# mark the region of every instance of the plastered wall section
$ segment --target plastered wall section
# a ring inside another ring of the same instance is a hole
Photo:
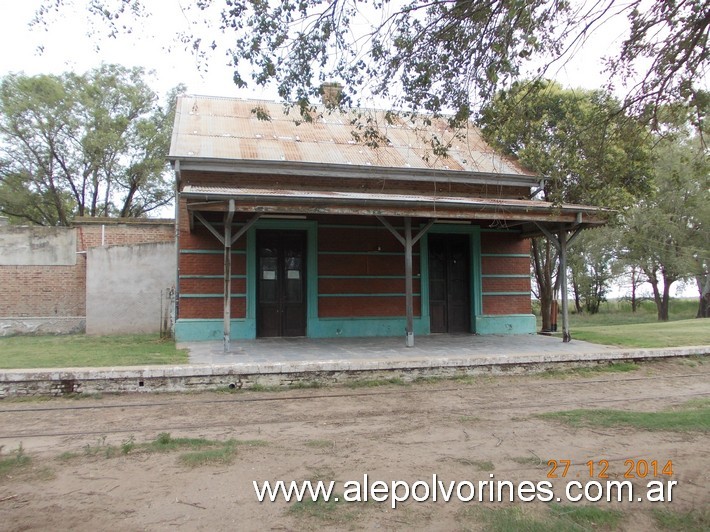
[[[0,336],[18,334],[83,332],[85,328],[86,304],[86,279],[87,251],[95,247],[155,242],[174,242],[174,225],[171,221],[142,223],[134,221],[124,223],[115,221],[78,223],[74,228],[56,228],[0,225]]]
[[[176,258],[174,243],[148,243],[124,246],[98,247],[89,249],[87,259],[86,294],[86,333],[92,335],[151,333],[160,331],[162,313],[167,312],[164,303],[166,291],[174,290],[176,270]]]

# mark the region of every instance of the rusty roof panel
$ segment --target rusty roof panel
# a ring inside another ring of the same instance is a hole
[[[311,123],[303,121],[297,108],[287,110],[282,103],[201,96],[181,96],[178,100],[170,153],[170,158],[210,158],[237,161],[242,160],[287,161],[308,163],[371,166],[402,169],[413,168],[529,176],[535,175],[524,169],[514,160],[496,153],[481,139],[479,131],[473,125],[461,131],[452,131],[444,119],[434,119],[429,123],[371,110],[344,113],[327,111],[321,107]],[[376,132],[379,138],[378,146],[368,146],[364,137],[368,130]],[[449,148],[446,156],[435,156],[432,147],[438,142]],[[257,118],[256,109],[268,116],[268,120]]]

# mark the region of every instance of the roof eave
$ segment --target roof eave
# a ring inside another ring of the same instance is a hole
[[[505,204],[483,204],[467,206],[445,206],[433,200],[409,200],[405,206],[393,201],[380,199],[367,201],[355,199],[301,198],[273,197],[257,202],[255,197],[248,195],[196,192],[182,192],[181,195],[188,199],[197,199],[209,202],[225,202],[229,197],[241,201],[240,209],[249,212],[276,213],[297,213],[394,215],[398,216],[409,215],[439,218],[464,219],[479,219],[483,218],[548,222],[564,222],[587,226],[604,225],[608,210],[579,205],[566,205],[554,206],[543,201],[538,205],[521,205],[513,200]],[[205,208],[205,204],[200,204],[200,210]],[[221,208],[212,204],[212,208]]]
[[[534,175],[520,174],[509,174],[489,172],[471,172],[451,170],[412,168],[400,168],[354,165],[331,164],[288,161],[242,160],[196,157],[186,157],[171,155],[167,158],[173,165],[178,162],[181,171],[198,171],[228,173],[299,176],[308,177],[324,177],[366,179],[389,179],[405,181],[452,182],[501,186],[531,187],[539,185],[542,178]]]

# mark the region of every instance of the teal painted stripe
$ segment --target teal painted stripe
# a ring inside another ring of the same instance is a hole
[[[476,332],[481,335],[494,334],[498,335],[503,334],[507,335],[518,334],[535,334],[536,330],[536,319],[534,315],[530,314],[514,314],[510,315],[480,315],[476,317],[477,328]]]
[[[399,317],[356,317],[354,318],[324,318],[313,320],[309,325],[309,335],[315,338],[356,337],[392,337],[399,336],[403,337],[406,326],[406,319]],[[415,316],[413,320],[415,335],[426,335],[430,334],[429,320]]]
[[[481,253],[482,258],[483,257],[494,257],[525,258],[529,258],[530,256],[529,254],[523,253]]]
[[[341,293],[337,293],[333,294],[319,294],[319,297],[323,298],[328,297],[328,298],[339,297],[405,297],[405,293]],[[413,296],[419,296],[419,293],[414,293]]]
[[[224,294],[221,293],[217,294],[185,294],[181,293],[179,298],[223,298]],[[234,293],[230,295],[233,298],[241,298],[246,297],[246,293]]]
[[[529,278],[531,274],[482,274],[483,279],[484,278]]]
[[[343,255],[374,256],[404,256],[404,252],[391,252],[369,251],[318,251],[318,255]],[[412,256],[419,256],[419,252],[414,252]]]
[[[319,279],[404,279],[407,277],[404,275],[319,275]],[[417,277],[416,273],[413,277]]]
[[[180,252],[182,254],[202,254],[223,255],[225,250],[201,250],[185,249],[181,249]],[[238,254],[241,255],[245,255],[247,250],[232,250],[232,255]]]
[[[181,279],[224,279],[224,275],[194,275],[190,274],[190,275],[185,274],[178,277]],[[232,275],[231,278],[234,279],[242,279],[246,278],[246,275]]]
[[[528,295],[528,296],[532,293],[528,291],[512,291],[508,292],[483,292],[483,296],[507,296]]]

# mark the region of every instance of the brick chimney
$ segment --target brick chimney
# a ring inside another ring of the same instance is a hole
[[[322,104],[329,108],[333,108],[338,106],[342,98],[343,86],[336,82],[329,82],[321,84]]]

